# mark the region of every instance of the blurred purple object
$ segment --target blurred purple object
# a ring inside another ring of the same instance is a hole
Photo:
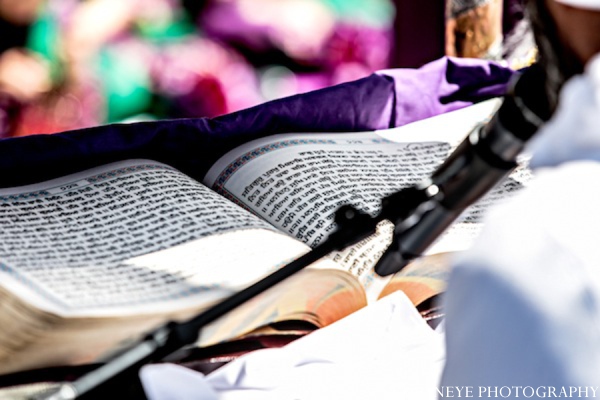
[[[235,2],[211,2],[205,9],[200,17],[198,25],[200,26],[202,31],[207,37],[214,38],[223,42],[243,47],[246,47],[255,52],[264,52],[271,48],[273,44],[270,39],[269,30],[271,29],[265,25],[258,25],[251,22],[244,18]]]
[[[245,50],[251,53],[266,53],[272,51],[281,52],[300,65],[316,67],[329,72],[344,63],[358,63],[364,65],[369,72],[388,67],[392,33],[391,28],[373,27],[357,22],[339,22],[326,6],[307,9],[307,14],[312,18],[314,23],[321,22],[318,28],[294,32],[293,28],[284,29],[284,20],[256,19],[244,12],[243,6],[238,2],[210,2],[199,19],[199,25],[206,36]],[[285,5],[280,4],[272,8],[280,7],[276,11],[283,12]],[[288,37],[292,32],[297,34],[292,43]],[[282,13],[282,19],[289,15]]]
[[[251,66],[238,53],[211,40],[195,37],[165,46],[157,55],[151,67],[151,73],[154,89],[157,93],[173,100],[176,105],[178,117],[212,117],[236,111],[259,104],[262,100],[259,94],[257,78]]]
[[[334,68],[340,65],[349,63],[362,65],[371,72],[388,67],[393,31],[384,29],[371,27],[354,23],[337,23],[323,50],[323,65],[330,68]]]
[[[318,66],[317,71],[303,72],[280,66],[267,67],[262,77],[263,95],[266,99],[270,100],[290,95],[304,93],[342,83],[364,78],[375,71],[387,68],[392,37],[392,32],[379,28],[375,28],[353,23],[337,23],[319,51],[319,56],[312,61]]]

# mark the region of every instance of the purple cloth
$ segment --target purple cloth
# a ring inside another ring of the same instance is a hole
[[[442,58],[417,70],[407,69],[384,71],[359,80],[304,94],[273,101],[251,108],[212,119],[205,118],[170,120],[129,124],[115,124],[49,135],[38,135],[0,140],[0,187],[17,186],[44,180],[114,161],[132,158],[149,158],[169,164],[197,179],[201,179],[215,161],[229,150],[243,143],[266,135],[294,132],[347,132],[390,128],[466,106],[504,93],[506,84],[513,71],[488,61]]]
[[[496,63],[473,59],[444,57],[427,64],[418,69],[394,69],[379,72],[393,79],[395,104],[390,115],[390,127],[401,126],[411,122],[459,109],[480,101],[503,94],[506,89],[506,84],[514,72]],[[387,118],[387,114],[381,116]]]

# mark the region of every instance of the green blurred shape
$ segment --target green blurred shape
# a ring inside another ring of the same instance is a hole
[[[122,54],[107,47],[99,53],[98,60],[98,70],[101,77],[104,96],[106,100],[107,123],[116,122],[146,111],[152,101],[151,82],[148,67],[141,58],[136,58],[134,54]]]
[[[394,19],[395,11],[394,5],[388,0],[321,0],[326,4],[331,7],[339,18],[344,21],[353,21],[375,26],[388,26],[392,24]]]
[[[148,23],[144,21],[140,21],[135,24],[137,33],[145,39],[154,42],[167,42],[179,39],[197,33],[196,27],[187,16],[184,14],[179,16],[179,18],[167,24],[158,24]]]
[[[63,77],[63,71],[59,56],[59,32],[58,23],[52,14],[50,14],[46,8],[42,8],[38,18],[34,21],[30,27],[26,45],[27,49],[37,53],[41,56],[49,63],[51,78],[54,82],[60,81]]]

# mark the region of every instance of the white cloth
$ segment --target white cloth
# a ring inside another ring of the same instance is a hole
[[[482,233],[472,249],[458,260],[451,275],[446,297],[446,322],[447,360],[441,385],[482,387],[521,386],[539,387],[600,386],[600,80],[600,56],[587,65],[586,73],[569,81],[563,91],[555,118],[542,129],[531,144],[532,166],[536,167],[536,178],[528,188],[506,204],[490,213]],[[509,398],[517,398],[514,390]]]
[[[600,0],[555,0],[558,2],[575,7],[592,10],[600,10]]]
[[[554,118],[535,135],[528,147],[528,152],[532,153],[531,168],[554,166],[573,160],[600,160],[600,54],[594,57],[588,64],[584,75],[576,76],[568,81],[561,93],[558,109]]]
[[[250,353],[230,363],[207,376],[187,370],[178,377],[174,367],[167,364],[146,366],[141,373],[141,378],[150,400],[181,399],[237,400],[242,399],[304,400],[327,399],[437,399],[437,388],[444,362],[444,346],[442,333],[432,330],[421,317],[404,294],[397,292],[327,327],[314,332],[282,348],[261,350]],[[198,392],[196,397],[186,395],[193,392],[196,387]]]
[[[153,400],[217,400],[218,396],[215,391],[202,376],[194,371],[184,367],[172,364],[145,365],[140,371],[140,378],[143,383],[144,390],[148,399]]]

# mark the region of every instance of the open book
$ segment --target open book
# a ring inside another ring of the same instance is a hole
[[[492,113],[496,103],[485,103],[391,131],[341,134],[280,135],[249,143],[223,156],[207,174],[202,184],[167,165],[148,160],[130,160],[104,166],[38,184],[0,190],[0,374],[45,366],[68,365],[97,361],[104,353],[168,320],[188,318],[282,266],[317,245],[334,229],[333,214],[339,205],[350,203],[372,214],[377,212],[381,197],[427,177],[474,125]],[[391,225],[383,223],[373,236],[340,253],[333,254],[269,290],[202,330],[200,345],[207,345],[235,338],[276,322],[296,320],[322,327],[352,313],[387,291],[405,287],[415,304],[443,290],[444,266],[408,267],[390,281],[373,275],[372,267],[391,239]],[[527,180],[527,171],[517,171],[507,182],[463,216],[431,249],[432,253],[462,250],[476,233],[484,205],[517,189]]]

